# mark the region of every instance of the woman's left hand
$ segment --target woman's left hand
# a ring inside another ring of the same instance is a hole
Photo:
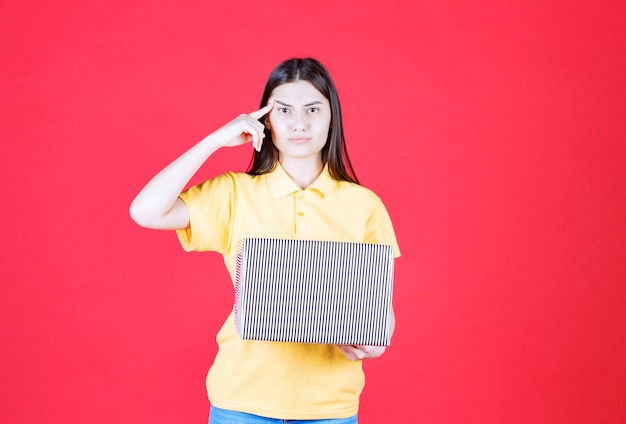
[[[357,360],[370,359],[375,358],[381,356],[385,352],[386,348],[385,346],[356,345],[336,345],[345,355],[348,359],[353,360]]]

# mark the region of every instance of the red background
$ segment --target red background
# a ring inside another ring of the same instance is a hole
[[[362,397],[361,422],[482,423],[626,423],[626,253],[626,173],[625,6],[621,0],[431,1],[346,2],[322,0],[306,3],[281,0],[225,2],[151,0],[92,2],[64,0],[5,2],[0,6],[2,239],[0,302],[0,420],[4,423],[204,423],[208,412],[203,379],[215,352],[214,336],[231,305],[231,287],[218,254],[183,253],[173,233],[140,229],[128,217],[129,202],[151,176],[202,137],[236,115],[256,109],[266,77],[274,65],[290,56],[315,56],[325,63],[335,78],[343,104],[349,150],[360,179],[382,197],[394,221],[403,256],[397,261],[395,303],[398,324],[392,347],[384,357],[367,363],[367,386]],[[251,150],[243,147],[218,152],[192,181],[198,181],[228,169],[244,170]]]

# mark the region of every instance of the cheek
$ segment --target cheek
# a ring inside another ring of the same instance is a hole
[[[284,130],[285,124],[286,126],[285,118],[281,116],[277,116],[270,114],[267,119],[267,121],[269,124],[272,131],[277,130],[275,131],[279,131]]]
[[[331,127],[331,123],[330,119],[323,119],[325,120],[320,120],[320,121],[316,123],[316,127],[319,131],[321,133],[327,133]]]
[[[271,121],[270,124],[270,133],[273,141],[275,142],[279,140],[284,137],[285,131],[283,128],[281,128],[280,122],[275,121]]]
[[[332,117],[329,113],[326,117],[325,115],[325,127],[327,128],[331,128],[332,122]]]

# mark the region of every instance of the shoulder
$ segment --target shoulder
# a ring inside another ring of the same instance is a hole
[[[189,201],[195,198],[219,197],[230,196],[235,192],[253,184],[260,178],[257,176],[252,176],[243,172],[225,172],[192,186],[188,188],[180,195],[183,200]]]
[[[244,172],[236,172],[230,171],[215,176],[200,183],[190,188],[194,188],[204,190],[214,187],[239,185],[240,184],[245,184],[259,178],[258,176],[253,176],[248,174]]]
[[[344,181],[337,181],[333,193],[343,196],[347,196],[352,199],[359,200],[363,202],[379,203],[382,204],[382,201],[378,195],[372,190],[364,186],[355,183]]]

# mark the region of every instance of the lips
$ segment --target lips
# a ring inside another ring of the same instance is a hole
[[[310,141],[312,139],[309,137],[290,137],[292,138],[288,138],[288,139],[291,143],[298,144],[302,144]]]

